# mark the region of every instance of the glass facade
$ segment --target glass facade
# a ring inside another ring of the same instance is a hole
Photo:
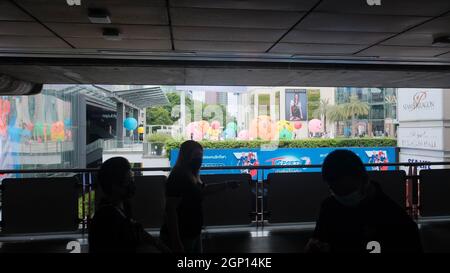
[[[395,137],[396,133],[396,128],[395,123],[397,116],[397,109],[396,88],[359,88],[341,87],[336,89],[335,99],[336,97],[336,104],[343,104],[349,102],[352,96],[356,96],[359,100],[368,104],[369,108],[369,112],[367,116],[362,116],[358,117],[358,126],[365,128],[361,134],[371,136],[388,136]],[[351,132],[351,123],[349,120],[345,125],[344,132]]]
[[[74,156],[76,128],[73,123],[73,116],[76,105],[76,95],[64,93],[50,86],[43,90],[41,94],[30,96],[0,96],[0,169],[16,170],[31,169],[54,168],[74,168]],[[0,175],[0,179],[5,178],[7,175]]]

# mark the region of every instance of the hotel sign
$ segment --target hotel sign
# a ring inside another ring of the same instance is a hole
[[[398,91],[398,117],[399,121],[412,121],[435,120],[441,120],[443,117],[443,89],[419,89],[399,88]]]
[[[399,127],[398,130],[398,146],[402,148],[426,149],[429,150],[443,150],[444,148],[443,141],[444,127],[414,128],[407,128]]]

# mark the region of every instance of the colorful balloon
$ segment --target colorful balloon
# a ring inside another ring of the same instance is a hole
[[[294,128],[298,130],[302,128],[302,123],[300,121],[296,121],[295,123],[294,121]]]
[[[216,121],[212,121],[210,127],[215,130],[218,130],[220,127],[220,122],[215,120]]]
[[[308,126],[309,132],[316,133],[322,131],[322,124],[321,120],[317,119],[313,119],[309,121]]]
[[[293,137],[293,133],[289,130],[285,128],[283,129],[279,132],[279,139],[282,140],[291,140]]]
[[[259,139],[257,138],[264,140],[272,140],[276,139],[277,135],[277,127],[276,125],[269,116],[258,116],[257,118],[253,119],[250,125],[249,136],[250,139]]]
[[[236,131],[237,131],[237,126],[235,122],[230,122],[226,125],[226,129],[230,129]]]
[[[227,128],[224,132],[224,139],[229,140],[235,139],[236,137],[236,132],[234,128]]]
[[[210,126],[208,122],[204,120],[200,120],[199,122],[198,120],[198,125],[202,135],[202,139],[207,133]]]
[[[249,140],[249,131],[247,130],[241,130],[238,134],[238,135],[237,139],[240,140]]]
[[[192,122],[187,125],[185,133],[186,133],[186,138],[190,140],[191,139],[197,141],[199,141],[203,139],[203,135],[202,133],[199,125],[198,122]]]
[[[128,130],[135,130],[137,128],[138,124],[137,120],[134,118],[133,118],[130,117],[125,119],[123,125],[124,123],[124,128],[126,128]]]

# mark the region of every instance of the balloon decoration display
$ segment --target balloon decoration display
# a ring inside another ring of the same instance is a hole
[[[241,130],[238,134],[238,135],[237,139],[240,140],[249,140],[249,131],[247,130]]]
[[[224,139],[229,140],[236,139],[237,133],[237,127],[236,123],[232,122],[229,122],[226,127],[223,133],[223,135]]]
[[[218,121],[212,121],[209,128],[207,132],[207,138],[208,140],[212,140],[216,141],[220,139],[221,130],[220,129],[220,122]]]
[[[191,139],[197,141],[199,141],[203,139],[203,136],[202,131],[198,122],[192,122],[188,124],[186,128],[186,137],[187,139]]]
[[[10,114],[11,106],[9,101],[0,99],[0,136],[4,136],[3,137],[7,136],[8,122],[7,124],[8,115]]]
[[[308,126],[309,132],[313,133],[317,133],[321,131],[322,129],[322,124],[321,120],[317,119],[312,119],[311,121],[310,119]]]
[[[68,128],[72,127],[72,122],[70,118],[66,118],[65,120],[64,118],[64,125],[66,129],[70,129]]]
[[[276,138],[277,134],[277,127],[276,125],[269,116],[258,116],[257,118],[253,119],[250,125],[249,136],[250,140],[259,139],[257,138],[264,140],[273,140]]]
[[[51,132],[51,140],[54,141],[64,141],[65,136],[64,129],[64,124],[62,121],[58,121],[58,122],[53,123],[50,130]]]
[[[295,123],[294,121],[294,127],[297,131],[298,130],[302,128],[302,123],[300,121],[296,121]]]
[[[237,131],[237,126],[235,122],[229,122],[226,127],[226,129],[231,129],[235,131]]]
[[[280,140],[289,140],[293,138],[293,132],[294,128],[289,121],[283,120],[281,120],[277,122],[277,124],[278,136]]]
[[[206,135],[210,127],[210,126],[208,122],[204,120],[200,120],[199,122],[198,120],[198,125],[202,135],[202,138]]]
[[[130,130],[135,130],[137,127],[138,123],[136,119],[130,117],[125,119],[123,125],[124,123],[124,128],[127,128],[125,129],[132,131]]]
[[[212,121],[210,125],[210,126],[213,130],[217,130],[220,129],[220,122],[215,120],[216,121]]]
[[[39,141],[47,141],[51,136],[51,125],[49,124],[45,124],[41,122],[36,122],[34,126],[33,132],[33,136]]]
[[[213,127],[210,127],[207,133],[207,138],[210,140],[215,140],[215,141],[219,140],[220,132],[221,134],[220,129],[213,129]]]

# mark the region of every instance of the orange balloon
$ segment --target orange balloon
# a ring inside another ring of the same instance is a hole
[[[256,139],[258,138],[264,140],[272,140],[276,139],[277,127],[275,122],[273,122],[269,116],[258,116],[257,118],[253,119],[250,125],[250,128],[249,133],[250,139]]]

